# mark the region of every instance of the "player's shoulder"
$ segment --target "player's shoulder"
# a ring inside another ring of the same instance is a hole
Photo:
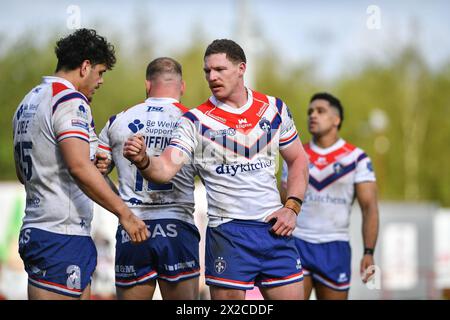
[[[80,100],[89,106],[89,102],[87,98],[80,92],[74,89],[69,87],[63,83],[58,82],[54,82],[50,84],[52,98],[55,102],[56,103],[60,103],[72,100],[76,100],[76,99]]]
[[[111,115],[106,124],[106,128],[110,129],[119,125],[123,122],[127,122],[127,125],[131,118],[136,118],[136,117],[140,112],[141,114],[144,107],[145,107],[145,103],[143,102],[135,105],[126,107],[121,111],[116,114]]]
[[[361,148],[347,141],[344,141],[344,143],[343,148],[347,149],[349,153],[350,154],[358,161],[362,160],[368,157],[367,153]]]
[[[57,110],[61,110],[62,105],[64,110],[70,107],[75,108],[80,116],[87,119],[89,117],[90,109],[90,105],[88,99],[80,92],[72,88],[68,87],[62,83],[57,82],[53,82],[50,86],[51,90],[51,111],[53,116]]]
[[[269,106],[275,109],[281,115],[283,112],[283,106],[285,106],[284,102],[281,98],[276,96],[272,96],[267,94],[252,90],[253,99],[265,103],[269,104]]]

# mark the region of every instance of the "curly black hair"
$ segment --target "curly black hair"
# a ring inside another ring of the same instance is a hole
[[[234,63],[239,63],[243,62],[246,63],[246,57],[244,52],[242,48],[237,43],[232,40],[226,39],[216,39],[208,46],[205,52],[204,57],[205,58],[210,55],[215,54],[221,53],[225,53],[227,58]]]
[[[92,65],[101,64],[105,64],[110,71],[116,62],[114,46],[107,42],[105,38],[97,34],[95,30],[82,28],[84,29],[79,29],[73,33],[59,40],[56,44],[55,51],[58,61],[56,71],[65,70],[69,71],[78,68],[84,60],[89,60]]]

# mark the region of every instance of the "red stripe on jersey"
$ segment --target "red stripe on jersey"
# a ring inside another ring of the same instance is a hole
[[[98,144],[100,145],[97,146],[101,149],[109,151],[112,151],[112,149],[106,146]]]
[[[304,148],[309,157],[310,162],[312,162],[320,171],[329,165],[334,163],[339,158],[353,151],[356,147],[348,143],[346,143],[340,148],[334,151],[327,154],[322,155],[317,153],[312,150],[309,143],[304,145]]]
[[[267,96],[258,92],[252,91],[253,95],[253,103],[246,111],[241,114],[236,114],[228,112],[220,108],[218,108],[209,100],[196,108],[200,111],[211,118],[232,128],[234,128],[241,133],[246,134],[256,127],[262,116],[269,106]]]
[[[173,103],[173,105],[174,105],[180,109],[183,113],[185,113],[189,111],[189,109],[182,104],[180,103]]]
[[[59,93],[67,89],[69,89],[65,84],[58,82],[53,82],[52,85],[52,97],[56,96]]]
[[[65,132],[64,132],[58,135],[57,138],[58,139],[63,136],[69,134],[78,134],[83,136],[89,139],[89,135],[83,132],[79,131],[67,131]]]

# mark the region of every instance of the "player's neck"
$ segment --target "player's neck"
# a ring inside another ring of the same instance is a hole
[[[74,86],[75,90],[79,90],[80,83],[75,74],[73,71],[65,72],[67,71],[59,71],[55,73],[54,76],[57,77],[64,79],[68,81]]]
[[[175,91],[176,90],[151,90],[151,91],[147,93],[147,98],[170,98],[180,101],[181,97],[180,93]]]
[[[243,84],[237,88],[236,88],[231,95],[223,99],[217,99],[221,102],[229,106],[237,109],[243,106],[247,103],[248,99],[248,94],[247,89]]]
[[[325,149],[330,147],[336,143],[340,138],[337,134],[327,134],[329,135],[319,136],[313,136],[313,142],[319,147]]]

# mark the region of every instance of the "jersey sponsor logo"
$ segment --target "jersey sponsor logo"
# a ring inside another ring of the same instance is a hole
[[[340,283],[344,282],[348,282],[348,278],[345,272],[344,273],[340,273],[339,276],[339,277],[337,281]]]
[[[154,106],[148,106],[147,112],[163,112],[163,107],[159,106],[160,107]]]
[[[19,120],[22,118],[30,118],[34,117],[39,106],[40,105],[29,104],[31,105],[25,104],[23,105],[21,105],[18,110],[16,115],[16,119]]]
[[[134,265],[116,265],[115,268],[115,272],[118,273],[135,274],[135,269]]]
[[[38,208],[40,204],[40,200],[41,201],[38,197],[32,197],[34,198],[30,198],[26,199],[26,206],[29,208]]]
[[[83,105],[79,105],[77,113],[77,116],[83,119],[88,120],[88,114],[86,109]]]
[[[133,205],[141,205],[143,204],[142,200],[140,200],[136,198],[132,197],[134,198],[131,198],[127,200],[124,201],[127,202],[128,202],[132,204]]]
[[[296,268],[297,270],[301,270],[302,268],[301,260],[298,258],[296,261]]]
[[[225,271],[227,267],[227,263],[224,259],[223,257],[218,257],[214,262],[214,267],[215,271],[217,274],[221,274]]]
[[[316,161],[315,162],[316,165],[321,166],[326,166],[328,163],[327,159],[324,157],[318,157]]]
[[[270,121],[265,118],[262,118],[259,123],[260,128],[264,131],[268,133],[271,129],[271,125]]]
[[[154,148],[163,149],[168,145],[170,144],[171,139],[170,137],[158,136],[145,136],[145,141],[148,148]]]
[[[306,192],[304,202],[312,202],[328,204],[340,205],[344,205],[348,204],[346,198],[337,197],[333,197],[328,194],[328,193],[324,195],[318,194],[314,194],[310,192]]]
[[[19,240],[19,244],[22,245],[27,244],[30,240],[31,229],[25,229],[21,234]]]
[[[165,270],[170,271],[176,271],[181,269],[194,268],[196,267],[196,264],[194,260],[190,260],[192,261],[182,262],[181,262],[171,265],[164,264],[164,266]]]
[[[367,164],[367,169],[371,172],[373,172],[373,166],[371,161],[368,161]]]
[[[236,129],[242,129],[249,128],[253,127],[253,125],[252,123],[248,123],[247,118],[240,118],[242,119],[238,119],[238,123],[236,125]]]
[[[269,104],[268,103],[264,103],[256,114],[258,116],[256,117],[261,117],[267,109],[269,106]]]
[[[38,267],[34,265],[30,265],[32,266],[29,266],[29,268],[33,274],[34,275],[44,277],[46,276],[46,272],[48,271],[44,270],[43,270]]]
[[[150,233],[149,238],[155,238],[159,236],[166,238],[168,237],[172,238],[176,238],[178,236],[177,227],[175,224],[168,224],[164,226],[162,226],[162,225],[158,223],[153,226],[154,227],[147,225],[147,229],[148,229]],[[122,244],[131,241],[131,239],[127,232],[125,230],[121,230],[122,241]]]
[[[134,121],[128,124],[128,128],[134,133],[136,133],[140,130],[144,128],[144,123],[143,125],[139,119],[135,119]]]
[[[71,122],[72,126],[78,127],[88,130],[89,126],[87,122],[77,119],[72,119]]]
[[[79,266],[75,265],[71,265],[66,268],[67,279],[66,284],[69,289],[81,289],[81,271]]]
[[[216,167],[216,173],[221,175],[223,174],[227,174],[232,176],[233,178],[236,174],[241,173],[248,172],[252,171],[259,170],[271,167],[274,165],[274,162],[271,160],[264,161],[260,160],[259,161],[255,163],[251,163],[231,165],[221,164],[220,166]]]
[[[217,137],[234,136],[235,136],[236,132],[236,129],[232,128],[227,128],[229,129],[213,130],[208,131],[209,136],[211,140],[215,140]]]

